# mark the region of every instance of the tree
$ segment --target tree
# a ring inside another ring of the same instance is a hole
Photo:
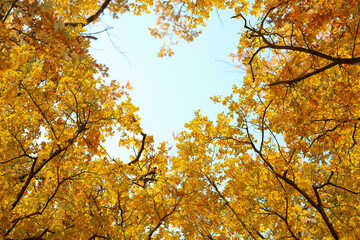
[[[5,0],[0,3],[0,39],[1,43],[0,90],[1,133],[0,142],[0,233],[4,239],[212,239],[356,239],[360,238],[359,169],[358,123],[360,118],[358,77],[360,56],[358,41],[360,18],[358,1],[321,1],[277,0],[252,2],[232,0],[179,0],[161,1],[139,0],[130,3],[121,0],[85,1],[70,2],[66,1]],[[169,157],[164,143],[155,148],[152,137],[142,132],[135,107],[128,96],[129,83],[122,86],[115,81],[106,84],[107,69],[91,57],[88,51],[91,36],[85,34],[86,25],[96,22],[105,10],[116,16],[128,11],[138,14],[154,10],[158,17],[159,27],[150,31],[153,36],[166,40],[171,36],[179,37],[160,50],[159,56],[172,55],[171,45],[179,40],[192,41],[201,31],[197,28],[205,25],[211,11],[216,8],[234,10],[234,21],[244,24],[244,31],[240,34],[238,52],[231,55],[246,72],[243,83],[235,86],[231,95],[226,97],[216,96],[213,100],[226,106],[227,112],[219,114],[215,124],[197,111],[195,119],[186,125],[188,129],[177,136],[177,155]],[[116,130],[122,133],[119,146],[135,149],[130,159],[108,157],[103,144],[107,136],[112,136]],[[246,14],[259,19],[254,26]]]
[[[154,148],[152,137],[143,133],[139,123],[139,118],[128,94],[129,84],[120,85],[117,81],[106,82],[107,68],[96,62],[88,52],[89,40],[84,33],[86,25],[96,21],[106,8],[116,14],[131,10],[137,13],[145,11],[147,6],[152,4],[147,1],[139,1],[135,4],[129,4],[124,1],[64,1],[6,0],[0,3],[0,44],[1,48],[0,85],[0,111],[1,115],[0,128],[1,133],[0,142],[0,234],[3,239],[150,239],[162,226],[176,209],[182,197],[170,183],[166,183],[166,176],[159,178],[165,174],[168,160],[166,145]],[[134,155],[129,159],[108,156],[103,146],[106,137],[113,136],[115,131],[121,132],[119,147],[134,148]],[[156,181],[160,183],[151,186]]]
[[[358,78],[360,54],[359,43],[359,1],[276,1],[257,1],[252,4],[241,2],[241,10],[229,0],[222,3],[235,10],[234,21],[244,24],[244,30],[240,35],[237,53],[231,55],[246,72],[243,82],[240,86],[234,86],[233,93],[228,97],[215,96],[213,100],[226,106],[228,111],[219,115],[215,123],[197,112],[194,120],[187,124],[187,129],[178,138],[178,156],[173,161],[173,171],[182,173],[188,184],[187,195],[181,207],[181,216],[188,216],[177,225],[189,238],[218,239],[285,239],[360,239],[359,178],[359,95]],[[206,17],[211,6],[219,6],[220,1],[199,1],[187,11]],[[255,25],[245,15],[247,11],[259,18]]]

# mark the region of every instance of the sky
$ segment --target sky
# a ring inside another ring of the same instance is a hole
[[[114,79],[125,84],[128,80],[134,89],[129,93],[134,103],[140,108],[141,125],[145,133],[153,135],[156,142],[167,141],[170,145],[174,144],[173,135],[185,130],[184,124],[194,119],[194,111],[201,108],[201,113],[210,117],[214,121],[218,113],[224,110],[223,106],[215,105],[209,98],[216,95],[230,95],[233,84],[241,84],[242,74],[241,70],[236,69],[228,55],[235,52],[238,39],[238,33],[242,30],[243,22],[238,19],[231,19],[232,12],[217,11],[213,12],[207,26],[203,29],[203,33],[191,43],[182,42],[173,49],[175,53],[172,57],[158,58],[157,54],[163,44],[161,40],[153,38],[150,34],[148,28],[155,26],[156,19],[150,15],[135,16],[130,14],[121,15],[119,19],[113,19],[109,16],[103,16],[100,23],[89,26],[88,33],[109,29],[110,30],[94,36],[99,38],[91,43],[91,53],[99,63],[103,63],[109,67],[110,80]]]

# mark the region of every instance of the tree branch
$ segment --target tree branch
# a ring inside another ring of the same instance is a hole
[[[141,134],[143,137],[141,147],[138,153],[138,154],[134,160],[127,164],[130,165],[134,164],[139,161],[142,153],[144,149],[145,145],[146,136],[148,136],[145,133],[141,132]]]
[[[2,20],[2,21],[4,24],[6,20],[12,10],[15,6],[15,4],[16,4],[18,0],[14,0],[10,8]]]
[[[68,143],[65,147],[61,148],[59,148],[48,157],[47,159],[43,160],[41,164],[35,169],[36,165],[36,160],[34,160],[33,164],[26,180],[26,181],[20,191],[17,195],[15,200],[12,204],[11,210],[13,210],[19,202],[25,193],[27,188],[31,181],[38,172],[40,172],[43,167],[50,161],[61,153],[67,150],[73,143],[76,138],[83,132],[87,129],[85,126],[81,126],[73,137],[66,141]]]
[[[111,1],[112,0],[105,0],[103,4],[101,5],[99,10],[94,14],[86,19],[86,23],[65,23],[65,26],[75,26],[82,25],[80,26],[84,27],[92,22],[93,22],[99,18],[99,17],[104,11],[107,7]]]
[[[220,197],[225,203],[225,204],[231,211],[235,216],[240,223],[244,228],[249,235],[254,239],[256,239],[249,229],[247,227],[245,224],[245,223],[240,217],[233,207],[231,206],[229,202],[222,194],[213,180],[212,182],[209,177],[206,174],[205,176],[206,178],[209,182],[214,188],[217,193]],[[259,235],[263,240],[264,238],[261,234],[257,232],[258,236]]]
[[[283,84],[293,84],[299,82],[312,76],[322,72],[328,69],[340,64],[339,62],[335,61],[325,66],[310,73],[306,74],[302,76],[291,80],[288,80],[278,81],[267,85],[269,86],[273,86]]]
[[[247,36],[250,38],[260,38],[264,44],[264,46],[261,46],[256,49],[249,62],[250,67],[253,79],[255,82],[255,77],[253,71],[252,62],[256,55],[257,56],[260,51],[267,48],[274,49],[305,53],[325,59],[332,62],[323,67],[312,72],[296,78],[291,80],[278,81],[267,85],[272,86],[283,84],[293,84],[299,82],[312,76],[322,72],[337,65],[346,64],[353,64],[360,63],[360,57],[354,57],[346,58],[334,57],[312,49],[307,45],[307,48],[299,46],[288,45],[278,45],[271,42],[268,38],[272,39],[271,38],[271,34],[267,32],[264,28],[264,23],[265,19],[269,16],[270,12],[276,8],[270,8],[260,23],[258,30],[248,25],[245,18],[241,13],[231,18],[236,18],[241,17],[244,21],[244,27],[251,33]],[[276,36],[276,33],[272,34]]]

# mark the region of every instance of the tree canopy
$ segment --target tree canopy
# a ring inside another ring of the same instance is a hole
[[[156,0],[102,0],[71,1],[49,0],[3,0],[0,4],[0,131],[0,233],[3,239],[300,239],[360,239],[360,175],[359,146],[360,94],[359,73],[360,51],[359,46],[360,2],[352,0],[322,1],[278,0],[258,1],[216,0]],[[235,86],[230,96],[214,96],[213,101],[226,107],[226,111],[219,114],[215,123],[197,111],[195,117],[177,137],[177,153],[170,157],[166,143],[155,145],[152,137],[143,132],[137,111],[129,96],[130,83],[107,82],[107,68],[96,61],[89,53],[91,35],[86,34],[86,26],[97,22],[104,12],[112,13],[115,18],[128,11],[134,14],[150,13],[158,15],[158,27],[150,29],[150,34],[166,42],[158,55],[169,56],[173,55],[172,46],[179,41],[194,41],[214,9],[229,9],[233,11],[233,20],[244,26],[244,31],[239,33],[237,52],[232,54],[233,61],[246,72],[242,82]],[[104,146],[106,138],[120,132],[119,146],[134,150],[134,154],[128,159],[109,157]]]

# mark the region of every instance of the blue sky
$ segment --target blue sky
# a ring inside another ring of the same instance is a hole
[[[241,83],[242,72],[234,67],[228,54],[235,51],[237,45],[238,33],[242,30],[243,22],[238,19],[231,19],[232,13],[221,11],[212,14],[207,27],[203,29],[203,33],[191,43],[182,42],[173,49],[175,53],[172,57],[158,58],[157,54],[163,42],[150,36],[148,28],[155,26],[155,17],[150,15],[134,16],[130,14],[121,15],[119,19],[113,19],[108,16],[103,16],[100,23],[90,26],[89,32],[95,32],[111,27],[110,31],[97,35],[98,40],[92,42],[92,54],[100,63],[104,63],[109,67],[110,79],[115,79],[123,83],[129,80],[133,88],[130,94],[135,105],[139,106],[142,126],[145,133],[154,135],[156,141],[166,141],[173,145],[173,133],[178,133],[184,129],[184,124],[193,118],[195,110],[200,109],[202,113],[208,115],[211,119],[215,119],[217,114],[222,111],[222,107],[213,103],[209,97],[216,95],[228,95],[231,91],[232,85]]]

